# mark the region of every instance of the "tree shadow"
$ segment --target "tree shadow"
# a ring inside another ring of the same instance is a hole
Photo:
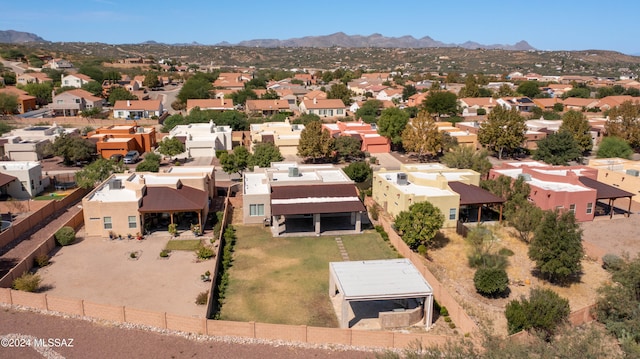
[[[449,242],[450,244],[450,239],[443,233],[439,231],[440,232],[437,232],[435,236],[431,242],[430,247],[432,249],[439,249],[445,247]]]
[[[581,283],[582,282],[581,278],[584,273],[581,271],[578,273],[570,275],[566,277],[552,278],[545,274],[541,272],[538,268],[531,269],[531,275],[536,278],[544,281],[548,283],[556,286],[565,288],[569,287],[573,284]]]

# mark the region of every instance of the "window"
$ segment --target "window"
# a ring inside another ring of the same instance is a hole
[[[588,214],[592,214],[593,212],[593,203],[587,203],[586,209],[586,213]]]
[[[565,207],[561,205],[560,206],[556,206],[557,211],[558,210],[561,210]]]
[[[264,216],[264,204],[250,204],[250,216]]]
[[[343,110],[341,109],[337,109],[337,112],[335,112],[339,115],[342,115],[343,114]]]
[[[136,216],[128,216],[128,220],[129,228],[137,228],[137,225]]]
[[[569,211],[574,213],[575,215],[576,205],[574,204],[570,204],[569,209]]]
[[[450,220],[455,220],[456,218],[456,212],[457,212],[456,208],[450,208],[449,217]]]
[[[110,217],[104,217],[103,219],[104,225],[104,229],[112,229],[112,218]]]

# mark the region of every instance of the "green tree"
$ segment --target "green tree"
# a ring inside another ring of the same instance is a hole
[[[175,156],[182,153],[186,151],[184,143],[176,137],[170,138],[165,138],[158,143],[158,152],[163,155],[171,157]]]
[[[408,99],[408,98],[417,93],[417,90],[415,86],[411,85],[408,85],[403,88],[402,97],[403,101],[407,101]]]
[[[298,149],[298,156],[308,159],[310,159],[314,162],[321,159],[325,159],[331,158],[334,139],[331,136],[328,130],[322,128],[322,122],[314,121],[306,125],[304,130],[301,131]]]
[[[524,201],[518,205],[513,213],[509,218],[509,223],[515,230],[515,234],[519,239],[528,244],[531,240],[533,234],[537,228],[541,221],[544,213],[542,209],[530,202]]]
[[[623,349],[629,358],[637,358],[640,353],[640,318],[640,295],[639,291],[640,275],[640,257],[637,256],[632,260],[627,259],[622,261],[620,267],[608,269],[612,275],[612,283],[604,284],[598,291],[599,295],[596,304],[596,308],[595,312],[597,320],[605,325],[608,331],[616,337],[621,343]]]
[[[257,94],[251,89],[246,88],[244,89],[233,92],[230,96],[234,103],[237,104],[245,104],[248,99],[253,99],[251,100],[258,99],[258,98]]]
[[[561,131],[566,131],[572,135],[581,152],[584,153],[591,150],[593,146],[590,130],[590,125],[585,115],[579,111],[571,110],[562,115],[562,123],[559,129]]]
[[[136,166],[136,172],[159,172],[160,162],[161,164],[161,157],[157,153],[149,152],[144,156],[144,160]]]
[[[178,93],[177,98],[180,102],[186,104],[188,99],[207,99],[211,97],[211,91],[213,90],[212,79],[207,77],[205,74],[201,73],[188,79]]]
[[[505,83],[506,84],[501,85],[496,93],[496,96],[499,97],[506,97],[515,96],[515,93],[513,89],[510,85]]]
[[[442,146],[442,136],[438,130],[434,120],[428,112],[423,111],[407,125],[405,129],[402,133],[402,145],[406,151],[415,152],[422,160],[427,155],[433,156],[441,150]]]
[[[446,91],[431,91],[429,95],[425,99],[423,103],[423,107],[430,113],[437,114],[439,118],[445,115],[454,116],[458,113],[458,109],[457,96],[453,93]]]
[[[123,173],[126,168],[122,161],[107,160],[103,158],[99,158],[76,173],[76,180],[79,187],[84,188],[93,188],[95,185],[104,181],[114,173]]]
[[[480,88],[477,82],[476,77],[472,74],[468,74],[465,79],[465,86],[462,87],[457,96],[461,98],[468,97],[480,97]]]
[[[237,173],[241,176],[243,171],[246,170],[249,163],[250,155],[249,151],[243,146],[239,146],[233,149],[233,153],[225,153],[221,155],[219,159],[222,167],[223,171],[230,174]]]
[[[53,85],[49,82],[42,83],[30,83],[20,87],[30,95],[36,97],[36,103],[41,106],[51,103],[52,99],[52,95]]]
[[[443,157],[440,160],[442,163],[451,168],[466,169],[471,169],[479,173],[483,176],[487,175],[492,167],[491,163],[488,159],[488,154],[486,150],[477,151],[472,146],[464,145],[458,145],[451,150],[445,153]]]
[[[569,211],[561,211],[556,210],[545,212],[539,226],[535,230],[533,238],[530,244],[528,254],[530,259],[536,262],[536,269],[545,278],[551,282],[556,283],[566,283],[571,277],[579,274],[582,268],[581,263],[584,252],[582,245],[582,231],[577,223],[573,212]]]
[[[85,75],[90,77],[91,79],[100,83],[102,83],[104,79],[104,75],[101,69],[96,66],[92,64],[84,64],[79,67],[78,72]]]
[[[280,98],[280,97],[276,91],[271,89],[269,89],[259,98],[264,99],[271,99],[275,100]]]
[[[402,211],[396,216],[394,226],[401,236],[403,240],[414,252],[420,245],[429,246],[437,233],[442,227],[444,223],[444,217],[440,210],[427,201],[414,203],[410,206],[408,211]]]
[[[567,165],[569,161],[577,160],[581,157],[582,153],[572,134],[567,131],[561,131],[556,133],[550,134],[545,138],[537,142],[537,149],[532,156],[536,160],[540,160],[546,163],[554,165]]]
[[[541,92],[539,88],[539,83],[536,81],[526,81],[522,83],[517,87],[517,92],[523,95],[524,96],[531,98],[535,98]]]
[[[146,73],[145,72],[145,77],[143,82],[143,86],[150,89],[152,88],[156,88],[162,85],[159,79],[159,74],[156,72],[151,71]]]
[[[617,157],[626,159],[630,159],[633,151],[630,145],[624,140],[620,138],[616,137],[605,137],[600,144],[597,153],[597,158],[615,158]]]
[[[249,168],[253,168],[256,166],[263,168],[270,167],[272,162],[278,162],[284,159],[278,147],[277,147],[272,143],[257,143],[254,148],[254,153],[250,156],[248,160],[248,164]]]
[[[567,320],[570,313],[569,301],[561,297],[556,293],[550,289],[532,288],[528,299],[523,297],[519,300],[514,300],[508,303],[505,310],[505,315],[507,319],[509,334],[513,334],[523,330],[539,330],[545,332],[547,339],[553,335],[560,324]]]
[[[18,108],[18,96],[14,94],[8,93],[0,93],[0,113],[5,114],[3,115],[9,114],[13,114],[17,112]]]
[[[382,107],[382,102],[378,100],[372,99],[373,100],[368,100],[363,103],[361,107],[357,110],[355,114],[357,118],[362,120],[367,123],[376,123],[377,118],[379,112]]]
[[[525,180],[521,177],[514,181],[508,176],[501,175],[496,179],[481,181],[481,186],[492,193],[506,200],[503,212],[506,218],[511,218],[518,208],[522,207],[526,202],[527,204],[530,191],[530,187]]]
[[[347,136],[339,136],[334,139],[333,147],[335,151],[336,155],[339,160],[346,161],[350,161],[356,159],[361,159],[364,157],[364,153],[361,150],[361,142],[358,138],[346,135]]]
[[[65,165],[71,165],[79,161],[90,160],[96,151],[96,147],[94,143],[90,141],[77,136],[73,136],[65,134],[60,134],[51,145],[51,152],[55,155],[63,157],[63,161]]]
[[[578,87],[570,90],[566,92],[562,95],[562,98],[565,99],[570,97],[585,98],[590,98],[591,96],[591,91],[589,88],[583,87]]]
[[[354,162],[343,168],[343,170],[348,177],[352,180],[357,183],[361,183],[372,177],[373,173],[372,169],[368,163],[364,161],[357,161],[359,162]]]
[[[480,126],[478,137],[479,142],[498,154],[500,160],[505,152],[510,152],[520,147],[525,139],[526,127],[525,120],[518,112],[516,108],[508,109],[502,106],[496,106],[487,117],[487,121],[483,122]]]
[[[123,87],[115,87],[113,88],[112,88],[109,95],[108,102],[113,106],[115,105],[116,101],[127,100],[135,100],[139,99],[125,88]]]
[[[620,105],[611,109],[608,114],[610,119],[605,124],[605,130],[608,136],[613,136],[621,138],[629,143],[630,146],[635,149],[640,149],[640,105],[631,101],[625,101]]]
[[[394,107],[383,110],[380,117],[377,122],[378,133],[388,138],[393,146],[396,147],[402,144],[402,133],[409,122],[409,113]]]
[[[306,125],[311,122],[314,121],[321,121],[321,119],[318,115],[314,114],[302,114],[291,123],[296,124],[301,124]]]
[[[333,84],[330,89],[327,93],[327,99],[340,99],[347,106],[351,105],[353,101],[352,102],[351,98],[354,94],[348,89],[346,85],[341,83],[337,84]]]
[[[556,112],[562,112],[564,109],[564,107],[563,103],[558,102],[553,105],[553,111]]]
[[[82,85],[82,89],[91,93],[95,96],[101,96],[102,94],[103,89],[101,83],[100,83],[96,81],[91,81]]]

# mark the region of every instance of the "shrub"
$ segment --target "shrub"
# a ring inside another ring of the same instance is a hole
[[[200,292],[197,296],[195,302],[198,305],[206,305],[207,303],[209,291],[204,291],[206,292]]]
[[[606,254],[602,257],[603,266],[602,264],[603,268],[609,271],[617,271],[623,268],[624,264],[624,260],[620,257],[617,255],[610,253]]]
[[[559,324],[567,319],[570,312],[569,302],[550,289],[532,288],[528,299],[523,297],[521,300],[514,300],[507,304],[505,314],[508,324],[509,335],[524,330],[536,329],[545,332],[548,338],[552,335]]]
[[[35,292],[39,287],[42,279],[39,275],[34,273],[24,272],[21,276],[15,279],[12,284],[13,289],[30,292]]]
[[[508,287],[508,277],[506,271],[500,268],[496,268],[482,267],[477,270],[474,276],[474,284],[477,291],[479,293],[486,296],[495,296],[504,293]]]
[[[163,258],[167,258],[169,256],[170,250],[164,249],[160,252],[159,256]]]
[[[71,244],[75,239],[75,232],[73,228],[68,226],[65,226],[60,229],[56,232],[54,236],[56,240],[59,245],[64,246]]]
[[[426,257],[428,251],[426,246],[423,244],[422,244],[418,246],[417,251],[421,256]]]
[[[228,154],[228,151],[226,150],[216,150],[215,153],[216,158],[220,158],[223,154]]]
[[[448,323],[449,323],[453,320],[448,316],[446,316],[445,318],[444,316],[444,321]]]
[[[384,227],[380,225],[376,225],[375,228],[375,230],[379,233],[383,240],[388,242],[389,241],[389,237],[387,232],[385,231]]]
[[[498,251],[498,253],[499,255],[504,256],[510,256],[514,255],[514,252],[508,248],[504,247]]]
[[[207,246],[200,246],[196,253],[199,260],[206,260],[214,256],[214,252],[212,248]]]
[[[448,323],[450,324],[448,324],[451,329],[455,329],[456,327],[455,323],[451,322]]]
[[[42,254],[35,257],[34,261],[37,266],[42,268],[50,264],[50,259],[48,255],[46,254]]]
[[[379,208],[375,203],[374,205],[370,207],[369,212],[373,220],[377,221],[379,217]]]
[[[498,254],[490,253],[478,253],[476,252],[468,256],[469,266],[472,268],[480,268],[484,267],[502,269],[506,268],[508,263],[507,259],[503,256]]]
[[[137,258],[137,253],[135,252],[131,252],[130,254],[130,258],[135,259]]]
[[[449,316],[449,314],[447,308],[445,306],[441,306],[440,309],[440,315],[443,316]]]

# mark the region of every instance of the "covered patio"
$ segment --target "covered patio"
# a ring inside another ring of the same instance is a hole
[[[359,198],[355,186],[351,184],[331,184],[329,185],[322,185],[276,186],[272,187],[271,199],[272,229],[274,236],[278,236],[290,233],[307,234],[311,232],[317,235],[325,234],[333,234],[337,231],[361,233],[362,219],[362,213],[367,210]]]
[[[453,181],[448,183],[451,189],[460,195],[460,201],[461,215],[463,208],[469,210],[469,213],[471,209],[477,209],[477,223],[482,222],[482,208],[486,205],[495,205],[499,206],[499,223],[502,219],[503,205],[506,200],[493,194],[486,190],[477,186],[469,185],[461,182]],[[460,221],[467,222],[473,222],[471,216],[467,216],[466,220],[463,221],[463,218],[459,218]]]
[[[142,228],[149,228],[150,223],[144,223],[153,215],[168,214],[169,224],[175,224],[176,216],[177,213],[195,213],[195,215],[199,228],[203,229],[204,219],[207,217],[209,209],[209,200],[206,192],[187,186],[179,186],[178,188],[164,187],[154,187],[148,186],[145,193],[142,198],[142,203],[138,210],[141,215],[141,220]]]
[[[615,211],[615,200],[621,198],[628,198],[629,202],[626,212],[626,216],[629,217],[631,213],[632,198],[635,194],[623,190],[584,176],[580,176],[579,181],[584,185],[597,191],[596,200],[608,200],[608,205],[607,205],[609,218],[612,218]]]
[[[336,262],[330,262],[329,294],[331,298],[340,298],[340,304],[336,312],[341,328],[349,328],[365,318],[377,318],[381,329],[404,327],[420,322],[425,325],[427,329],[431,326],[433,319],[433,290],[416,268],[407,258],[401,259]]]

